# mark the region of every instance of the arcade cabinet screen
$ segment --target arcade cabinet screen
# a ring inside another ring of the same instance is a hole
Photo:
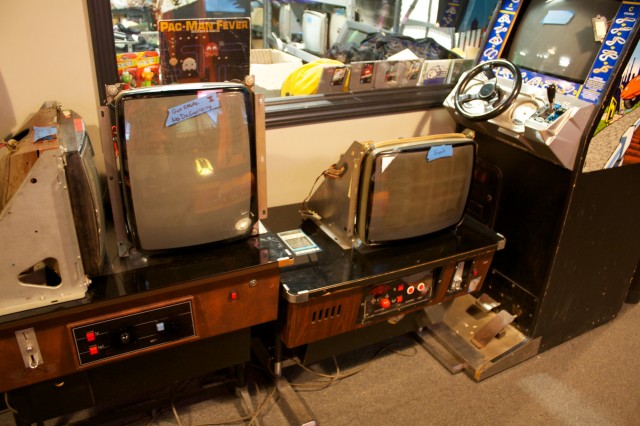
[[[123,144],[121,148],[123,183],[127,221],[137,247],[143,251],[171,249],[221,241],[249,235],[257,214],[254,193],[255,150],[251,101],[247,91],[195,90],[167,94],[162,92],[125,98],[119,108],[119,124]]]
[[[583,83],[594,61],[601,43],[595,40],[592,18],[603,17],[608,21],[614,18],[621,3],[617,0],[534,0],[527,8],[520,13],[521,21],[509,50],[508,59],[520,67],[550,76],[560,77],[578,83]]]

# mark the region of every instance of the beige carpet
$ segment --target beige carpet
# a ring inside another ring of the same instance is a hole
[[[285,369],[285,375],[291,382],[298,383],[299,394],[319,425],[492,425],[497,424],[520,425],[640,425],[640,306],[626,304],[615,320],[479,383],[474,382],[464,374],[451,375],[436,361],[408,336],[399,338],[337,357],[341,380],[335,380],[336,368],[333,359],[312,366],[321,376],[307,372],[294,365]],[[176,414],[182,425],[229,424],[250,424],[248,421],[233,423],[245,413],[239,399],[224,390],[209,400],[189,403],[182,401],[175,405],[175,413],[167,406],[146,417],[129,424],[177,425]],[[263,403],[257,419],[263,426],[288,424],[272,386],[265,381],[265,373],[253,367],[249,389],[254,408]],[[0,415],[0,425],[13,424],[8,412]],[[72,419],[59,419],[46,424],[65,424]],[[113,424],[126,424],[122,419]]]

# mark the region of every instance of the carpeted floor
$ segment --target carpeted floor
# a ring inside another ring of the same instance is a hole
[[[640,306],[626,304],[615,320],[477,384],[464,374],[451,375],[408,335],[312,365],[313,373],[295,365],[288,366],[284,372],[319,425],[477,425],[498,424],[521,425],[640,425]],[[110,424],[173,425],[249,424],[251,420],[240,399],[227,389],[221,388],[205,400],[180,401],[150,413],[141,413],[139,418],[120,419]],[[255,366],[250,366],[248,393],[259,425],[288,425],[286,407],[278,401],[278,394],[268,379],[268,374]],[[10,413],[3,413],[0,417],[0,426],[13,424]],[[75,418],[51,420],[47,424],[67,424]]]

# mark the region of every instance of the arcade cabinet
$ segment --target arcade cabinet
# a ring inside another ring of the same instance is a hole
[[[6,259],[14,265],[3,266],[2,292],[15,304],[0,311],[0,350],[4,357],[0,370],[0,387],[19,424],[29,424],[83,410],[92,418],[121,419],[168,403],[190,384],[221,370],[231,371],[243,397],[243,364],[250,359],[251,327],[277,319],[280,259],[285,258],[275,238],[258,225],[258,219],[266,214],[264,195],[264,112],[262,99],[240,84],[205,83],[120,92],[114,103],[116,115],[114,134],[104,142],[112,213],[105,228],[97,218],[103,201],[99,185],[91,185],[92,157],[81,117],[48,102],[25,127],[25,139],[11,165],[23,164],[35,145],[43,151],[27,174],[24,167],[12,169],[23,172],[0,216],[0,235],[24,236],[24,244],[18,244]],[[33,144],[44,127],[51,140]],[[81,287],[71,297],[63,298],[68,288]],[[89,209],[83,217],[78,206]]]
[[[476,67],[463,77],[444,103],[461,128],[475,130],[479,160],[468,212],[507,238],[506,248],[496,254],[483,291],[514,316],[513,324],[540,353],[615,318],[624,303],[640,257],[640,229],[635,225],[640,196],[637,186],[640,178],[640,166],[635,162],[623,162],[624,151],[630,144],[625,132],[637,122],[640,110],[620,98],[621,89],[638,73],[638,46],[640,7],[634,2],[608,0],[588,1],[503,0],[499,3],[479,54]]]

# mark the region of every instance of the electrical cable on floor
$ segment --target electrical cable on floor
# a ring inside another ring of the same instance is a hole
[[[406,353],[392,348],[394,344],[383,347],[377,351],[371,359],[362,367],[353,371],[341,374],[337,360],[335,356],[333,358],[336,368],[336,374],[327,374],[318,372],[311,369],[295,359],[289,359],[299,366],[310,373],[323,378],[327,378],[330,380],[319,380],[300,383],[296,383],[289,381],[290,385],[301,391],[315,391],[322,390],[330,386],[336,382],[360,373],[370,366],[376,358],[386,351],[389,350],[398,355],[407,357],[414,356],[418,353],[417,349],[414,345],[410,353]]]
[[[2,412],[5,412],[7,411],[17,415],[18,411],[15,409],[10,405],[7,392],[5,392],[4,395],[4,401],[7,408],[8,409]]]
[[[180,420],[180,418],[178,414],[174,403],[172,401],[171,406],[171,407],[174,417],[176,420],[178,424],[178,426],[182,426],[182,424]]]
[[[264,401],[260,404],[251,418],[249,422],[249,426],[253,425],[259,415],[264,408],[267,404],[268,401],[272,398],[274,398],[277,391],[277,387],[274,385],[273,389],[270,394],[268,394]]]
[[[277,389],[274,385],[274,388],[260,404],[257,408],[252,415],[224,421],[220,422],[208,423],[204,423],[196,426],[218,426],[248,422],[248,426],[254,425],[258,417],[271,398],[273,398],[277,391]]]

